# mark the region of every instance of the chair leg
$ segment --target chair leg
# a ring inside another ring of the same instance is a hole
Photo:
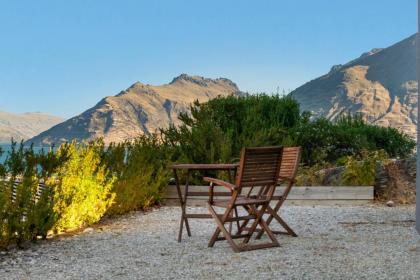
[[[185,224],[187,231],[188,236],[191,237],[191,232],[188,220],[189,219],[185,218]]]
[[[228,230],[230,234],[232,234],[233,222],[231,222],[233,221],[229,222],[229,230]],[[234,213],[232,212],[229,213],[229,218],[232,218]]]
[[[228,241],[232,248],[234,252],[240,252],[241,250],[231,237],[230,233],[228,232],[224,226],[224,219],[221,220],[210,204],[208,204],[208,208],[216,223],[218,227],[218,228],[223,234],[226,240]],[[229,216],[229,214],[231,210],[232,209],[228,208],[225,211],[229,213],[226,215],[226,212],[224,216]],[[216,239],[218,237],[219,233],[217,233],[217,229],[213,236],[217,235]],[[210,245],[212,239],[209,244]]]
[[[210,240],[208,244],[208,247],[213,247],[215,243],[221,232],[219,228],[217,227]]]
[[[234,208],[235,216],[238,217],[239,217],[238,212],[238,210],[236,206]],[[236,221],[237,228],[238,232],[240,227],[240,222],[238,221]]]
[[[293,236],[293,237],[297,237],[297,235],[288,225],[277,213],[282,203],[279,202],[274,209],[269,206],[268,206],[266,211],[268,212],[270,216],[268,218],[266,222],[268,226],[270,225],[273,219],[276,219],[281,226],[286,230],[287,234]],[[259,231],[256,237],[256,239],[260,239],[266,230],[262,229]]]
[[[180,222],[180,226],[178,234],[178,242],[181,242],[182,236],[183,226],[184,220],[184,216],[182,215]]]
[[[255,210],[256,216],[256,217],[249,230],[249,236],[243,240],[244,243],[248,243],[252,235],[255,231],[262,218],[263,214],[264,215],[267,205],[262,205],[260,210],[258,212],[257,207],[250,206],[250,207],[254,213]]]
[[[278,241],[273,233],[266,223],[263,219],[261,219],[259,224],[260,224],[261,227],[263,231],[264,229],[265,231],[269,237],[272,242],[277,244],[279,245]]]
[[[249,230],[249,235],[244,239],[243,243],[247,245],[243,247],[240,249],[243,251],[247,251],[257,249],[269,248],[274,247],[279,247],[280,245],[275,236],[270,229],[266,223],[263,219],[263,216],[265,212],[268,205],[269,204],[266,204],[261,206],[261,210],[257,211],[257,216],[250,229]],[[256,230],[258,225],[260,225],[263,230],[267,233],[271,241],[271,243],[267,243],[254,245],[248,245],[249,241],[251,237]]]
[[[241,234],[248,224],[250,220],[246,220],[244,222],[243,220],[242,226],[241,224],[238,228],[237,234]],[[248,208],[246,205],[241,206],[249,213],[252,214],[252,211],[249,206]],[[239,224],[239,221],[238,222]]]
[[[275,218],[282,226],[287,232],[290,235],[294,237],[297,237],[297,235],[288,225],[276,212],[274,216]]]
[[[266,221],[267,225],[271,225],[270,224],[275,216],[271,214],[272,212],[277,213],[281,207],[284,201],[285,200],[279,200],[274,208],[274,210],[269,204],[266,211],[269,212],[269,216]],[[261,238],[264,232],[260,232],[257,237],[257,239]],[[273,210],[273,211],[270,212],[270,210]]]

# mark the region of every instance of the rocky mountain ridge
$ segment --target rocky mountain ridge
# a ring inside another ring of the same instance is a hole
[[[45,145],[58,144],[75,139],[80,140],[91,140],[97,138],[103,138],[105,143],[118,142],[133,138],[142,134],[150,134],[156,132],[161,128],[165,128],[172,124],[176,125],[179,123],[178,116],[180,112],[185,112],[189,110],[189,105],[195,101],[205,102],[218,96],[225,96],[240,93],[238,87],[231,81],[225,78],[211,79],[198,76],[191,76],[183,74],[173,79],[170,83],[159,86],[150,85],[137,82],[117,95],[104,98],[96,105],[81,114],[51,128],[28,141],[37,145]]]
[[[373,49],[369,52],[363,54],[358,58],[343,65],[336,65],[331,68],[330,72],[303,85],[290,93],[301,105],[301,109],[312,112],[314,117],[324,117],[334,120],[343,115],[360,115],[369,122],[378,125],[395,127],[416,139],[417,117],[418,87],[416,73],[416,34],[387,48],[381,49]]]

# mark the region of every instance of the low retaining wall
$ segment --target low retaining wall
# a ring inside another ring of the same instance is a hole
[[[374,198],[374,191],[373,186],[297,186],[292,188],[292,189],[285,204],[288,205],[364,205],[372,202]],[[164,205],[180,205],[175,185],[169,185],[166,191]],[[193,197],[188,197],[187,204],[189,206],[204,206],[209,197],[205,196],[191,196]],[[189,186],[189,192],[208,192],[208,186]],[[281,195],[285,187],[278,187],[276,191],[276,195]],[[215,192],[228,192],[227,190],[221,187],[215,188]],[[215,196],[215,199],[225,198],[227,197],[219,197]],[[184,186],[180,187],[184,192]]]

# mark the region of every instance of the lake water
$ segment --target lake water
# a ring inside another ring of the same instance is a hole
[[[4,144],[0,143],[0,147],[4,154],[0,155],[0,163],[4,163],[8,155],[8,153],[11,149],[11,145],[9,144]],[[42,150],[42,147],[34,147],[34,151],[37,152]],[[44,150],[48,151],[48,148],[44,147]]]
[[[0,155],[0,163],[3,163],[7,156],[7,153],[10,149],[10,145],[8,144],[0,144],[0,147],[3,152],[4,153]]]

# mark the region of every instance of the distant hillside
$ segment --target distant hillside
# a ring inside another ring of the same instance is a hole
[[[329,73],[307,83],[290,93],[301,105],[302,110],[311,111],[315,117],[324,116],[330,119],[334,119],[344,114],[361,114],[368,122],[384,126],[396,127],[414,138],[416,137],[417,117],[418,87],[416,73],[416,34],[394,45],[384,49],[375,49],[346,64],[333,66]]]
[[[158,86],[147,85],[137,82],[127,89],[114,96],[104,98],[95,106],[81,114],[51,128],[28,141],[37,145],[44,145],[57,144],[74,139],[83,140],[90,140],[101,137],[108,143],[113,142],[118,142],[135,137],[141,134],[148,134],[156,132],[160,128],[165,128],[172,124],[179,124],[178,113],[187,111],[191,103],[198,99],[202,103],[212,98],[234,94],[239,92],[238,87],[231,81],[223,78],[215,79],[209,79],[197,76],[190,76],[183,74],[173,79],[169,84]]]
[[[0,112],[0,143],[10,143],[11,138],[13,138],[17,141],[26,140],[42,132],[63,121],[63,118],[57,117],[42,113],[33,113],[15,114],[4,112]]]

